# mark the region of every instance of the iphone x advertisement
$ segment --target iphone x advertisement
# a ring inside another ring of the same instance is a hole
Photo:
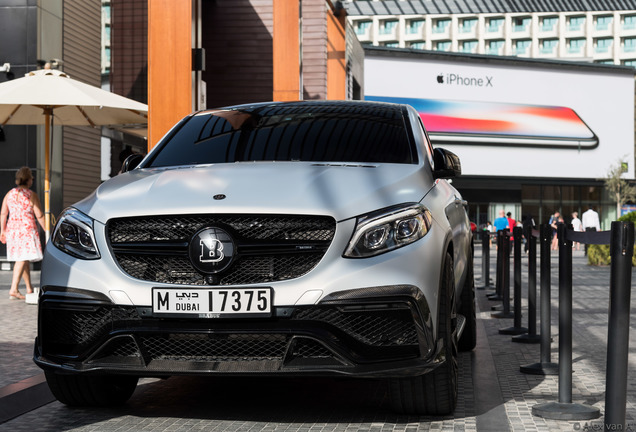
[[[470,176],[578,179],[604,179],[610,167],[621,161],[629,165],[623,178],[634,179],[635,73],[633,68],[588,63],[456,54],[406,50],[370,49],[365,51],[364,92],[366,100],[410,104],[418,112],[434,147],[443,147],[458,155],[461,161],[463,174]]]
[[[364,98],[368,100],[407,104],[413,106],[419,113],[432,141],[439,143],[450,143],[460,145],[502,145],[582,149],[593,149],[599,145],[598,137],[572,108],[560,106],[546,106],[476,101],[457,101],[374,96]]]

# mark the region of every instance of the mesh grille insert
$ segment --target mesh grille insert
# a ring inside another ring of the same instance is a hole
[[[42,322],[46,324],[41,326],[42,338],[47,347],[56,352],[63,352],[67,354],[74,354],[79,353],[99,343],[100,339],[106,336],[117,326],[131,327],[133,322],[137,322],[141,320],[135,308],[122,306],[114,307],[99,306],[80,310],[63,309],[42,307],[40,311]]]
[[[183,334],[173,334],[158,336],[145,336],[140,338],[144,348],[148,353],[150,358],[155,360],[210,361],[243,361],[282,360],[288,341],[286,336],[274,334],[236,334],[227,336]]]
[[[293,356],[299,358],[333,358],[333,353],[322,344],[314,340],[306,338],[298,338],[295,343],[292,353]]]
[[[335,231],[335,222],[332,217],[314,216],[285,216],[251,215],[247,216],[237,215],[200,215],[196,216],[162,216],[113,219],[108,224],[108,238],[111,243],[161,241],[170,241],[189,240],[196,231],[203,227],[212,226],[228,226],[241,238],[255,240],[331,241]]]
[[[334,307],[313,307],[300,310],[293,316],[297,320],[312,320],[324,322],[334,325],[346,333],[368,345],[375,346],[391,346],[418,345],[417,333],[410,309],[365,310],[355,311],[346,311],[342,308]]]
[[[314,216],[279,216],[200,215],[196,216],[166,216],[114,219],[107,224],[107,238],[114,252],[114,257],[124,272],[135,278],[160,283],[202,285],[211,283],[193,267],[188,254],[188,243],[192,236],[202,228],[214,226],[222,227],[230,232],[237,246],[237,256],[232,264],[215,278],[213,283],[221,285],[236,284],[257,284],[292,279],[304,275],[319,263],[335,234],[335,221],[332,217]]]

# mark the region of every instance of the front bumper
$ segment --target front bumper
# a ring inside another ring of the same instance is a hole
[[[46,286],[42,290],[39,309],[39,326],[35,349],[34,360],[40,367],[68,373],[113,373],[143,376],[166,376],[184,374],[255,374],[344,375],[366,377],[396,377],[421,375],[441,364],[441,345],[434,340],[430,308],[421,292],[415,286],[399,285],[348,290],[327,296],[316,305],[286,307],[276,306],[271,318],[245,319],[191,319],[154,317],[150,307],[116,305],[103,294],[83,290]]]

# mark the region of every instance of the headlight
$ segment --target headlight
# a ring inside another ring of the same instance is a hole
[[[78,258],[85,259],[99,259],[100,255],[95,241],[93,229],[93,220],[86,215],[75,209],[66,209],[61,215],[53,233],[52,242],[56,247],[69,254]]]
[[[358,217],[354,233],[344,254],[345,257],[356,258],[363,258],[378,255],[412,243],[425,236],[431,228],[432,218],[430,211],[420,204],[407,204],[381,210]]]

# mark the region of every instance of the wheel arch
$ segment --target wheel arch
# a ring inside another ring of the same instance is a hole
[[[442,291],[444,288],[445,268],[447,259],[451,259],[451,275],[454,274],[453,262],[454,258],[454,246],[451,233],[449,231],[445,237],[442,250],[443,250],[443,257],[440,262],[440,266],[435,313],[435,318],[433,321],[436,341],[439,339],[439,322],[440,306]]]

